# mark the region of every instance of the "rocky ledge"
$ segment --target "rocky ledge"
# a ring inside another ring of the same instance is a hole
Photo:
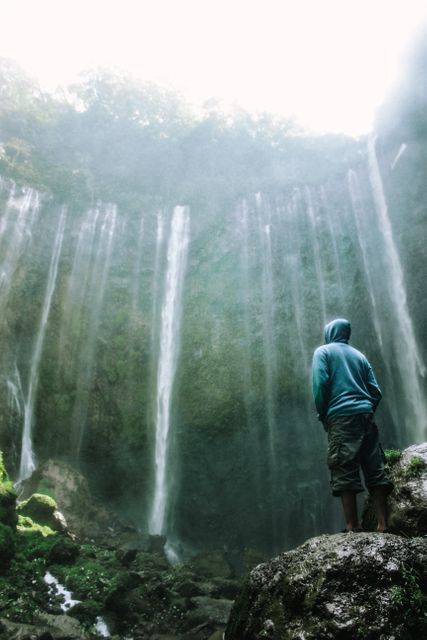
[[[395,489],[388,502],[390,534],[369,533],[375,529],[375,518],[370,500],[366,502],[363,518],[365,533],[326,535],[310,539],[301,546],[257,567],[252,571],[234,605],[225,634],[225,640],[410,640],[427,637],[427,496],[427,443],[410,447],[404,451],[392,450],[386,452],[387,464]]]
[[[233,608],[225,635],[225,640],[328,640],[407,640],[427,637],[427,539],[408,539],[390,534],[360,533],[356,534],[339,534],[312,538],[296,549],[280,555],[271,562],[259,565],[251,573]]]

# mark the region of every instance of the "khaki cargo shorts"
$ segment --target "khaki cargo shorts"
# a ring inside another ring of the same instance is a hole
[[[385,461],[384,454],[379,439],[377,426],[374,421],[372,413],[346,416],[333,416],[327,419],[326,424],[328,435],[328,464],[331,475],[331,487],[333,496],[339,496],[344,491],[351,491],[357,493],[364,491],[360,475],[361,469],[366,487],[369,491],[375,486],[386,486],[391,493],[393,487],[384,468]]]

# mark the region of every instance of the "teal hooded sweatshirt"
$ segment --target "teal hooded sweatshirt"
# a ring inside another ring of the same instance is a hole
[[[348,344],[351,333],[351,325],[346,319],[336,319],[325,326],[324,332],[325,344],[315,350],[313,358],[312,371],[313,394],[319,420],[323,421],[330,416],[349,415],[374,412],[381,399],[381,392],[369,363],[363,354]]]

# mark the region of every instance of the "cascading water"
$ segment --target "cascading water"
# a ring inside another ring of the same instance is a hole
[[[97,225],[100,213],[99,207],[88,211],[79,228],[78,238],[74,255],[73,263],[63,304],[60,340],[60,363],[64,369],[68,369],[75,364],[83,318],[82,316],[83,306],[86,296],[93,256],[93,249]]]
[[[342,270],[337,242],[338,229],[335,229],[332,220],[332,215],[328,195],[325,187],[322,185],[320,189],[320,198],[324,211],[326,224],[329,234],[330,240],[333,250],[333,254],[334,268],[339,290],[339,300],[341,305],[344,306],[345,302],[344,289],[342,278]]]
[[[262,279],[263,329],[265,380],[265,396],[269,446],[273,475],[276,470],[277,440],[277,418],[276,409],[277,387],[277,373],[278,369],[276,353],[275,334],[275,297],[273,289],[273,262],[271,236],[271,220],[263,221],[261,215],[262,198],[258,197],[259,206],[258,218],[261,252],[262,250]]]
[[[314,208],[313,201],[310,189],[307,187],[305,190],[305,205],[310,225],[311,235],[311,241],[314,260],[315,270],[319,293],[322,318],[322,323],[325,324],[327,317],[325,283],[325,279],[322,268],[321,253],[320,249],[316,223],[316,216]]]
[[[31,229],[37,216],[40,206],[40,200],[39,195],[34,189],[26,189],[21,197],[16,197],[15,188],[13,186],[6,206],[6,210],[1,221],[0,236],[0,249],[2,260],[0,267],[0,302],[3,307],[6,305],[13,281],[13,276],[18,266],[20,259],[26,248],[28,241],[31,236]],[[13,215],[16,211],[18,215]]]
[[[21,383],[19,373],[16,368],[16,382],[9,379],[7,380],[8,400],[9,419],[13,421],[14,416],[21,417],[23,413],[23,396]]]
[[[79,459],[85,431],[87,414],[90,396],[90,386],[93,374],[97,342],[97,331],[101,317],[102,307],[110,265],[113,242],[117,216],[117,209],[113,204],[107,207],[102,221],[96,253],[92,267],[92,272],[87,285],[86,296],[90,301],[90,314],[87,333],[84,342],[84,346],[80,353],[80,357],[78,375],[76,395],[73,412],[73,430],[75,454],[77,459]]]
[[[348,179],[349,189],[357,232],[357,236],[362,256],[364,272],[367,282],[367,287],[372,308],[373,316],[373,322],[378,342],[382,351],[384,348],[383,331],[379,315],[378,307],[374,291],[374,286],[371,273],[370,258],[368,248],[368,237],[367,230],[362,222],[367,218],[365,210],[363,206],[361,191],[358,177],[355,171],[350,170],[348,174]]]
[[[137,253],[135,262],[133,278],[132,283],[132,302],[131,300],[133,314],[134,316],[138,308],[140,289],[140,275],[142,256],[142,250],[144,235],[144,218],[142,215],[140,222],[138,238],[137,249]]]
[[[164,296],[161,316],[159,360],[157,374],[156,422],[155,443],[155,483],[152,507],[149,525],[149,529],[152,534],[159,534],[164,533],[168,498],[168,472],[169,438],[171,415],[171,403],[174,379],[177,361],[182,300],[182,291],[189,238],[189,211],[187,207],[177,206],[173,211],[167,257],[167,263]]]
[[[300,254],[299,240],[297,233],[297,228],[298,206],[296,194],[295,193],[286,207],[287,219],[286,224],[282,234],[283,250],[284,276],[289,292],[289,300],[292,310],[292,317],[295,327],[294,336],[295,334],[297,339],[292,340],[292,347],[297,350],[294,357],[296,362],[300,362],[302,366],[303,375],[308,375],[309,369],[309,357],[303,328],[304,326],[304,312],[302,296],[302,292],[303,284],[301,280]]]
[[[61,212],[50,265],[47,285],[39,328],[31,361],[27,393],[24,408],[24,424],[22,438],[20,466],[18,482],[19,482],[29,477],[36,468],[35,458],[32,443],[32,433],[34,418],[34,409],[37,391],[39,370],[47,324],[57,277],[58,265],[62,247],[66,217],[65,207]]]
[[[394,239],[381,175],[376,154],[375,139],[371,137],[368,144],[369,174],[381,233],[380,237],[387,265],[388,278],[387,283],[395,317],[395,326],[403,385],[413,413],[407,421],[414,420],[415,424],[408,424],[408,433],[413,433],[420,443],[427,435],[427,416],[426,403],[420,380],[425,377],[426,369],[419,352],[410,315],[407,304],[407,298],[403,272],[399,256]]]

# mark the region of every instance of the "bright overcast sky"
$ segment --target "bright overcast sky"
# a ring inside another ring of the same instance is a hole
[[[14,58],[43,84],[51,88],[74,81],[81,70],[101,65],[119,67],[145,80],[154,80],[175,87],[190,101],[197,104],[213,96],[228,104],[235,102],[249,110],[265,110],[286,115],[295,114],[300,122],[316,131],[342,131],[356,135],[370,129],[375,108],[384,98],[399,71],[399,59],[413,32],[427,16],[426,0],[0,0],[0,56]]]

